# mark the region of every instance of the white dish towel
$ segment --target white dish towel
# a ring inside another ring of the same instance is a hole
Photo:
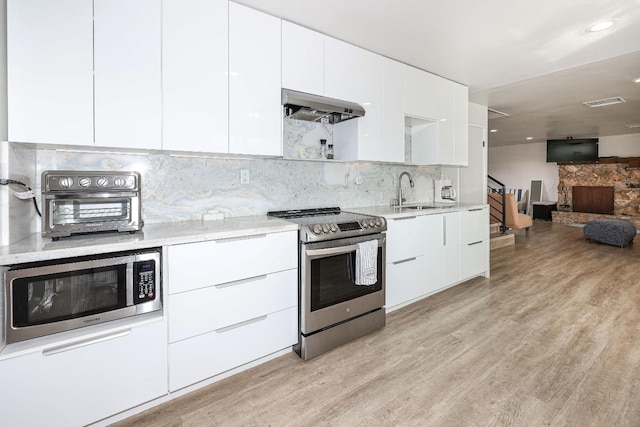
[[[373,285],[377,282],[377,264],[378,242],[377,240],[365,241],[367,242],[358,243],[356,251],[356,260],[355,271],[356,273],[355,284],[368,286]]]

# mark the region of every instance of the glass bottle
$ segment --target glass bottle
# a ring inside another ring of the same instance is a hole
[[[320,142],[321,146],[320,147],[320,158],[325,159],[327,158],[327,150],[326,139],[321,139]]]
[[[327,154],[326,158],[329,159],[334,159],[334,153],[333,144],[328,144]]]

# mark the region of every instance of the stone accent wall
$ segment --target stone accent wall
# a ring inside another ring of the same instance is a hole
[[[558,206],[560,211],[571,211],[572,201],[572,186],[614,186],[614,217],[640,217],[640,168],[630,168],[627,163],[597,163],[595,164],[576,164],[558,165],[559,176],[558,195]],[[597,215],[597,217],[606,217],[606,215]],[[568,208],[561,206],[565,204],[569,205]]]

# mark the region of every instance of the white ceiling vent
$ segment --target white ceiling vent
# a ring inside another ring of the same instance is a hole
[[[502,112],[489,108],[488,111],[488,119],[492,119],[497,118],[509,116],[509,114]]]
[[[583,105],[587,106],[592,108],[617,104],[623,103],[626,101],[622,98],[620,97],[612,97],[614,98],[609,98],[605,99],[583,102]]]

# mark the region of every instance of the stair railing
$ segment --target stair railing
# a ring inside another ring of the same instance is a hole
[[[487,174],[488,180],[487,190],[489,195],[487,196],[497,200],[490,195],[493,193],[498,193],[501,195],[500,199],[500,203],[501,209],[497,210],[494,206],[491,206],[490,213],[491,217],[492,217],[500,222],[500,232],[503,233],[506,231],[506,185],[494,178]]]

